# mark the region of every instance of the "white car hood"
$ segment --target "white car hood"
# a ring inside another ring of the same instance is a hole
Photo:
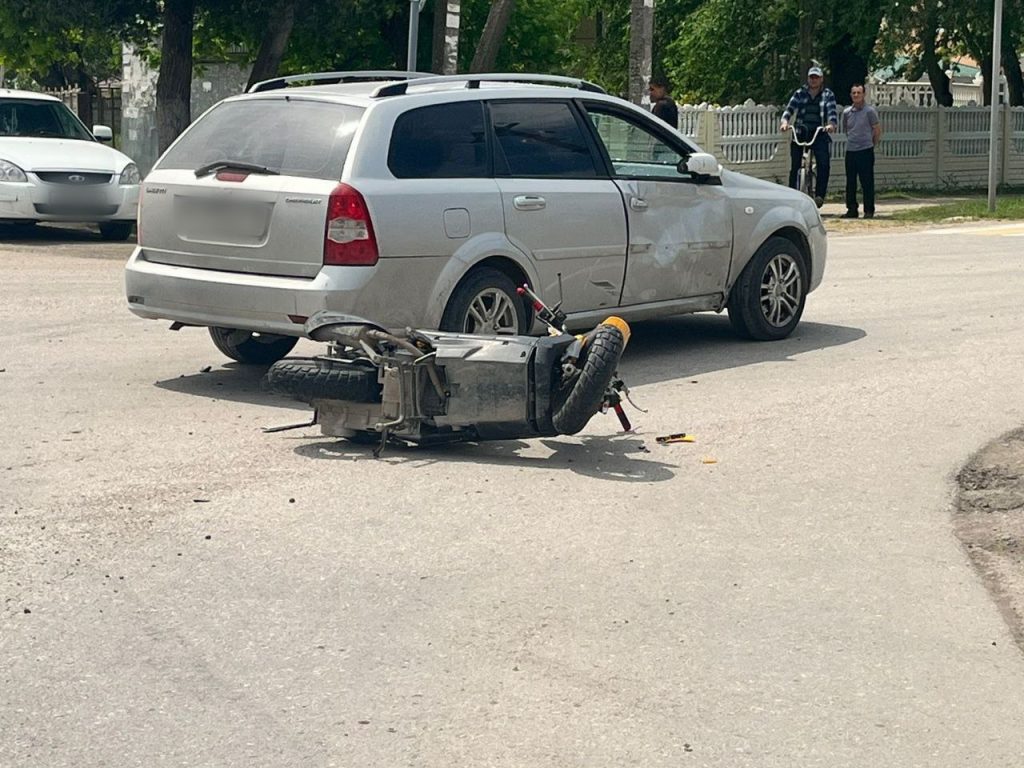
[[[128,163],[132,162],[129,157],[110,147],[97,142],[48,138],[0,137],[0,159],[7,160],[27,172],[55,170],[98,172],[116,174],[121,172]]]

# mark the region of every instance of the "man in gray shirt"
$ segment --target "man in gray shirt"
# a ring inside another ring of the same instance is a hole
[[[846,201],[847,211],[841,218],[858,218],[857,183],[859,178],[864,200],[864,218],[872,218],[875,213],[874,174],[874,150],[881,138],[881,128],[877,112],[873,106],[866,104],[864,84],[856,83],[851,88],[852,106],[845,108],[842,117],[842,128],[847,137],[845,161],[846,183]]]

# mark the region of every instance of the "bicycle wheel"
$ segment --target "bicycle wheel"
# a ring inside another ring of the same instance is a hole
[[[803,190],[809,197],[814,198],[815,194],[816,171],[813,153],[808,152],[805,156],[803,172],[805,181]]]

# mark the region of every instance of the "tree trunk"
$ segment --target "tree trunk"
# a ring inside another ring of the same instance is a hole
[[[477,73],[492,71],[514,8],[514,0],[493,0],[490,9],[487,20],[470,67],[470,72]]]
[[[1009,102],[1009,106],[1024,106],[1024,81],[1015,44],[1004,39],[1001,56],[1003,64],[1003,69],[1006,76]]]
[[[195,0],[165,0],[163,18],[164,27],[161,44],[161,61],[157,84],[157,126],[159,151],[163,152],[190,123],[190,102],[193,67],[192,48],[194,22]]]
[[[440,74],[449,75],[458,73],[458,53],[459,33],[461,17],[461,0],[435,0],[434,11],[432,64],[431,71]]]
[[[950,78],[941,67],[936,50],[937,20],[935,6],[929,6],[920,36],[921,52],[920,61],[931,86],[936,104],[946,107],[953,107],[953,98]]]
[[[248,91],[256,82],[276,77],[294,25],[297,0],[280,0],[271,8],[267,21],[267,25],[246,87]]]
[[[647,94],[646,87],[649,83],[652,71],[653,21],[654,9],[652,0],[632,0],[630,15],[630,41],[628,69],[629,73],[628,92],[629,99],[633,104],[642,105]]]
[[[989,53],[979,59],[979,66],[982,76],[982,86],[983,106],[991,106],[992,72],[992,63],[991,53]],[[996,73],[996,78],[1000,73]]]
[[[815,16],[813,0],[798,0],[798,41],[800,76],[802,82],[813,61]]]
[[[850,35],[842,35],[828,50],[829,77],[828,84],[835,94],[840,104],[850,104],[850,89],[854,83],[865,83],[868,72],[866,57],[856,48]]]

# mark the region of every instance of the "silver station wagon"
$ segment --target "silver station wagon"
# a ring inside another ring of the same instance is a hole
[[[723,169],[716,160],[647,112],[584,81],[545,75],[424,76],[416,73],[368,72],[298,75],[257,84],[249,93],[224,100],[205,113],[166,151],[142,185],[137,246],[125,270],[129,309],[143,317],[208,328],[217,347],[234,360],[265,365],[289,354],[309,317],[323,309],[358,315],[390,328],[419,327],[469,333],[526,334],[534,330],[533,311],[515,290],[526,283],[550,303],[560,302],[572,328],[590,326],[612,313],[632,320],[727,308],[734,328],[744,337],[767,340],[785,338],[800,320],[807,294],[822,281],[826,255],[826,234],[813,200],[796,191]]]

